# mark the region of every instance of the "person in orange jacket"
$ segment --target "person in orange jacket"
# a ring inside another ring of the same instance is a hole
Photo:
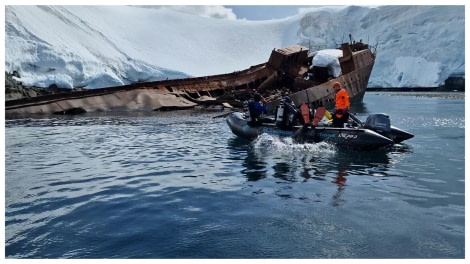
[[[347,123],[349,118],[350,103],[349,99],[349,95],[347,91],[343,88],[341,88],[341,84],[338,82],[334,82],[333,85],[333,89],[335,90],[336,94],[336,109],[333,116],[333,126],[336,127],[344,127],[344,123]]]

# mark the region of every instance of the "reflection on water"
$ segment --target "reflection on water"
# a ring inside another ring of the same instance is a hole
[[[246,168],[245,175],[249,181],[254,181],[266,177],[266,172],[271,164],[275,177],[289,181],[293,181],[290,174],[295,174],[300,171],[300,175],[307,180],[310,178],[320,180],[329,172],[334,171],[348,171],[375,176],[398,176],[388,170],[393,158],[412,154],[412,150],[408,145],[398,144],[388,148],[372,151],[360,151],[344,149],[338,150],[335,146],[324,142],[313,144],[298,144],[292,141],[288,138],[280,138],[270,135],[263,135],[256,141],[251,143],[238,138],[229,139],[229,145],[234,148],[247,151],[247,155],[243,163]]]
[[[325,142],[313,144],[300,144],[293,142],[291,138],[284,138],[265,134],[252,142],[235,137],[228,140],[228,144],[231,149],[247,153],[242,163],[244,168],[241,172],[250,183],[272,177],[279,180],[277,188],[274,192],[284,198],[294,197],[285,193],[286,185],[299,182],[306,183],[310,181],[329,182],[337,186],[337,191],[332,195],[331,202],[332,206],[339,206],[346,202],[341,196],[348,185],[347,181],[349,176],[366,176],[382,178],[393,177],[404,177],[401,173],[391,169],[392,164],[407,156],[412,154],[412,149],[404,144],[399,144],[383,149],[371,151],[361,151],[345,149],[339,149],[335,146]],[[256,189],[255,194],[265,193],[263,190]]]
[[[341,195],[345,188],[346,184],[346,180],[347,180],[345,176],[347,176],[347,172],[345,171],[338,171],[337,177],[332,181],[333,183],[337,184],[338,188],[338,190],[334,196],[333,194],[332,201],[332,205],[334,206],[338,206],[345,202],[345,200],[341,198]]]

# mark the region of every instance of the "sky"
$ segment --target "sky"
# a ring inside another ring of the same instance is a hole
[[[265,5],[261,4],[239,5],[196,5],[192,4],[190,5],[137,5],[144,7],[144,6],[157,9],[160,9],[164,8],[195,15],[219,19],[238,20],[244,20],[259,21],[266,20],[281,19],[299,14],[315,6],[309,5]]]
[[[299,14],[305,8],[316,6],[321,3],[309,0],[291,0],[287,2],[272,1],[268,2],[260,0],[227,0],[223,1],[203,0],[193,1],[195,0],[158,0],[159,6],[166,5],[177,5],[181,7],[188,6],[198,6],[207,8],[194,8],[191,12],[195,14],[199,12],[200,15],[205,16],[212,13],[213,17],[220,17],[232,19],[263,20],[280,19]],[[69,4],[70,5],[110,5],[109,1],[99,0],[92,1],[88,0],[76,1],[50,0],[46,1],[42,0],[5,0],[7,5],[16,5],[21,4],[32,5],[36,4],[59,5]],[[357,0],[353,4],[366,6],[383,5],[410,5],[409,1],[398,0],[392,1],[388,1],[378,0],[374,1],[368,0]],[[155,3],[153,1],[143,0],[136,0],[132,1],[126,0],[113,1],[112,5],[150,5]],[[449,1],[435,0],[428,0],[425,5],[442,5],[455,4],[464,5],[466,1],[456,0]],[[341,0],[333,0],[326,3],[329,5],[351,5],[351,1]],[[420,5],[420,3],[412,3]]]
[[[297,6],[299,5],[291,6],[286,6],[254,5],[250,6],[232,5],[225,5],[225,7],[231,9],[238,19],[257,20],[263,20],[280,19],[299,14],[299,10],[308,6]]]
[[[346,6],[316,7],[306,13],[290,15],[282,19],[254,20],[235,19],[243,14],[227,7],[213,6],[140,7],[136,6],[9,6],[5,7],[5,70],[9,72],[19,71],[23,84],[44,87],[54,84],[64,88],[83,87],[90,89],[127,84],[140,81],[148,81],[220,74],[246,69],[253,65],[268,61],[272,49],[297,44],[315,47],[337,47],[340,43],[349,41],[347,33],[352,33],[355,40],[361,39],[376,47],[378,56],[369,83],[369,87],[437,87],[450,75],[463,75],[465,70],[464,7],[397,6],[373,7]]]

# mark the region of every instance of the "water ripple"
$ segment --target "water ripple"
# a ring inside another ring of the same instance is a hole
[[[289,139],[263,135],[252,143],[235,137],[222,119],[211,118],[218,113],[188,111],[146,113],[94,114],[72,117],[46,117],[5,120],[5,252],[7,258],[284,258],[421,258],[425,257],[454,258],[464,256],[465,167],[463,121],[452,114],[432,117],[419,114],[410,119],[408,106],[398,101],[388,104],[403,106],[402,115],[393,115],[394,124],[412,131],[417,136],[408,142],[377,151],[363,152],[340,150],[329,144],[298,144]]]

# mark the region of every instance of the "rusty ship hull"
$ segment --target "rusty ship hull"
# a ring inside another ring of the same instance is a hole
[[[333,88],[333,82],[339,82],[349,93],[351,103],[358,103],[362,102],[366,91],[368,82],[375,62],[375,55],[366,44],[358,43],[355,47],[349,44],[343,44],[341,48],[343,51],[343,56],[339,58],[339,62],[342,74],[337,77],[325,76],[319,81],[312,85],[311,83],[303,84],[300,77],[298,83],[294,86],[306,86],[306,88],[299,91],[286,95],[297,105],[304,103],[310,104],[314,107],[323,106],[327,108],[334,108],[335,104],[335,92]],[[268,111],[273,112],[282,98],[268,100]]]
[[[241,108],[244,100],[250,99],[254,92],[262,93],[268,101],[268,110],[273,111],[282,97],[289,96],[297,105],[304,102],[329,107],[334,101],[333,82],[338,81],[348,90],[352,102],[362,102],[370,75],[375,61],[375,55],[366,44],[358,43],[345,43],[340,48],[344,54],[339,58],[342,74],[335,78],[327,74],[325,69],[309,69],[312,57],[308,55],[308,48],[297,45],[273,50],[268,62],[256,65],[244,70],[231,73],[192,78],[166,80],[150,82],[145,82],[128,85],[62,93],[7,101],[5,103],[5,117],[28,114],[77,114],[98,111],[129,110],[144,111],[167,110],[191,108],[199,105],[206,106],[223,105],[236,108]],[[304,79],[308,72],[315,77],[308,80]]]

